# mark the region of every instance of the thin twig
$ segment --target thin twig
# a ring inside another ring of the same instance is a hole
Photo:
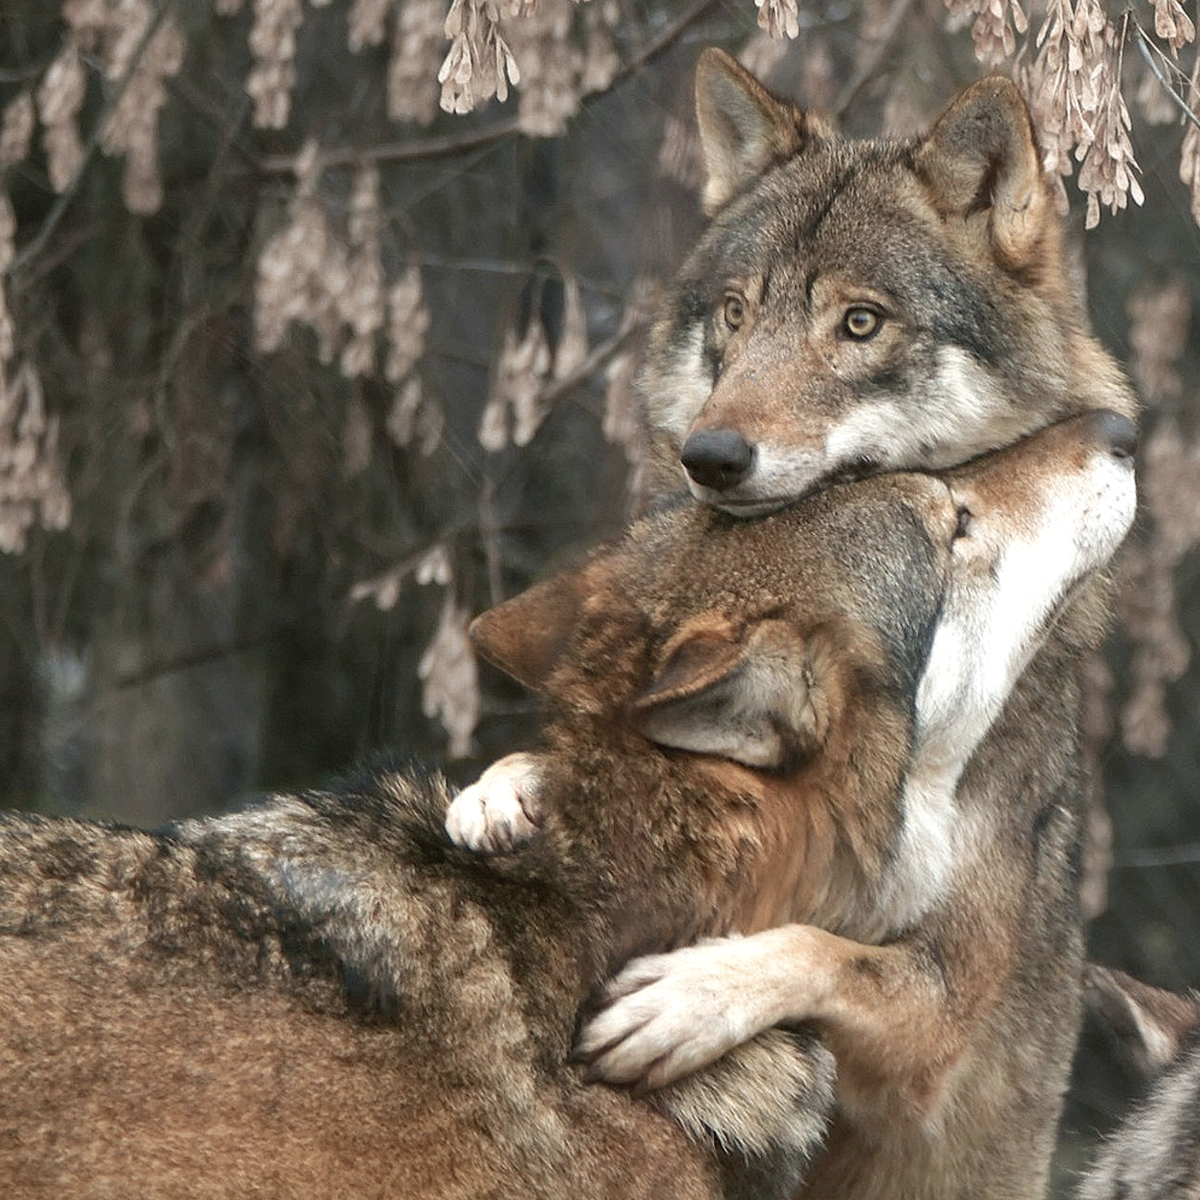
[[[364,163],[401,162],[448,156],[480,148],[519,132],[519,117],[511,116],[494,122],[481,129],[442,136],[386,143],[366,148],[347,148],[324,151],[319,155],[321,168],[350,168]],[[632,59],[617,70],[607,89],[588,93],[581,98],[581,110],[609,93],[667,50],[696,22],[717,6],[720,0],[698,0],[694,5],[668,25]],[[268,156],[259,163],[258,169],[265,174],[288,174],[295,170],[296,154]],[[913,0],[903,0],[906,8]]]
[[[844,86],[833,107],[834,115],[843,117],[862,89],[874,76],[891,48],[909,11],[913,6],[914,0],[896,0],[878,37],[874,42],[869,53],[852,79]]]
[[[1171,847],[1134,849],[1125,851],[1114,855],[1112,865],[1114,869],[1143,869],[1195,864],[1200,862],[1200,843],[1193,842]]]
[[[610,85],[609,90],[621,83],[669,49],[690,27],[716,6],[719,0],[699,0],[693,6],[670,24],[636,56],[617,70]],[[607,92],[593,92],[584,97],[583,103],[588,104]]]
[[[1170,98],[1180,110],[1185,119],[1200,129],[1200,117],[1174,88],[1153,58],[1152,51],[1162,55],[1162,51],[1150,41],[1140,23],[1127,12],[1126,16],[1131,18],[1136,37],[1138,48],[1148,68]]]
[[[44,63],[39,65],[20,68],[12,68],[0,69],[0,84],[20,84],[39,77],[43,72],[48,64]]]
[[[15,256],[8,270],[9,274],[15,276],[44,249],[77,193],[92,157],[100,145],[109,121],[140,65],[145,51],[173,4],[167,0],[156,11],[134,50],[127,70],[117,82],[95,124],[73,175],[59,194],[37,233]]]
[[[589,379],[617,355],[643,327],[645,322],[635,317],[631,317],[622,321],[612,337],[594,347],[577,368],[565,377],[553,381],[539,390],[538,403],[548,406]]]
[[[320,152],[321,168],[354,167],[364,163],[401,162],[452,155],[483,147],[517,132],[518,122],[515,116],[492,123],[485,128],[439,137],[386,143],[364,149],[348,148]],[[297,154],[272,155],[257,164],[260,171],[267,174],[290,173],[295,170]]]
[[[286,630],[281,622],[273,628],[215,645],[200,648],[154,661],[141,668],[119,675],[111,681],[112,690],[125,690],[142,686],[166,675],[189,670],[253,651],[282,637]]]

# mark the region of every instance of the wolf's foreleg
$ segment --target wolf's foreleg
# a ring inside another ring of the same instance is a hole
[[[808,925],[787,925],[747,936],[714,939],[667,953],[633,959],[605,988],[602,1010],[585,1025],[576,1044],[576,1056],[589,1063],[591,1078],[656,1088],[678,1080],[774,1025],[811,1022],[823,1035],[838,1064],[839,1090],[886,1092],[916,1115],[933,1103],[938,1083],[962,1049],[971,1002],[960,1000],[961,1011],[951,1012],[935,954],[903,940],[882,946],[858,943]]]

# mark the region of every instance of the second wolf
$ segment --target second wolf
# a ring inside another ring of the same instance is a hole
[[[968,751],[945,725],[948,700],[973,739],[981,736],[1072,585],[1107,560],[1127,528],[1135,505],[1127,420],[1095,413],[946,478],[903,474],[837,488],[745,527],[691,505],[659,514],[583,565],[481,617],[474,632],[484,652],[550,698],[547,831],[539,845],[491,862],[449,846],[442,834],[446,785],[411,771],[381,770],[331,792],[276,796],[259,807],[158,833],[13,815],[0,822],[0,1173],[5,1200],[58,1200],[62,1197],[392,1197],[396,1200],[784,1198],[815,1145],[830,1098],[828,1051],[774,1032],[653,1097],[693,1138],[627,1091],[586,1086],[568,1054],[578,1011],[588,992],[628,955],[843,909],[847,934],[908,897],[922,844],[908,835],[912,811],[937,802],[921,769]],[[936,942],[879,947],[812,930],[828,956],[846,964],[827,999],[851,1012],[881,978],[892,981],[891,1008],[915,1030],[940,1009]],[[1005,995],[1028,1040],[1057,1017]],[[698,586],[691,567],[701,557],[710,570]]]
[[[920,139],[855,141],[773,95],[722,52],[706,51],[697,72],[697,115],[708,176],[703,199],[710,223],[684,264],[655,322],[642,388],[666,491],[684,481],[697,499],[739,517],[762,513],[842,477],[907,467],[945,467],[1005,445],[1066,416],[1102,406],[1133,417],[1135,402],[1117,366],[1092,336],[1066,260],[1063,231],[1027,108],[1012,83],[990,78],[965,91]],[[1106,589],[1101,584],[1081,590],[962,776],[952,811],[913,827],[929,866],[917,885],[927,903],[919,925],[902,906],[874,938],[935,954],[949,1001],[945,1026],[874,1042],[848,1039],[836,1018],[823,1026],[840,1060],[838,1111],[828,1149],[812,1176],[811,1195],[841,1198],[1037,1197],[1046,1191],[1056,1127],[1080,1020],[1083,947],[1077,892],[1083,794],[1077,729],[1079,662],[1105,629]],[[658,1084],[679,1076],[777,1019],[804,1017],[812,962],[785,930],[750,943],[712,943],[632,965],[609,991],[611,1006],[585,1030],[581,1044],[603,1079]],[[489,773],[452,813],[451,828],[469,844],[500,847],[537,829],[537,761],[524,759]],[[1030,1041],[1031,1011],[1049,1002],[1057,1016]],[[876,1003],[885,1008],[893,981],[869,980]]]

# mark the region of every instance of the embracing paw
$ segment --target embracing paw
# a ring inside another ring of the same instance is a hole
[[[574,1050],[577,1058],[589,1064],[588,1078],[657,1089],[700,1069],[772,1024],[771,1007],[743,975],[743,958],[748,966],[754,939],[716,939],[670,953],[634,959],[605,987],[601,1009],[583,1028]]]
[[[541,827],[542,813],[539,796],[541,781],[537,755],[519,753],[507,756],[489,767],[475,783],[465,788],[454,798],[447,811],[445,826],[450,839],[462,847],[484,853],[504,853],[518,848],[536,836]]]

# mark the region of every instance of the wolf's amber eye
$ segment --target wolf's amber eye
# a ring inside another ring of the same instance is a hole
[[[957,519],[956,526],[952,540],[953,541],[970,535],[972,522],[972,515],[969,509],[965,506],[960,506],[957,511]]]
[[[745,321],[745,300],[734,292],[726,295],[724,302],[723,315],[726,326],[732,331],[739,329]]]
[[[848,309],[844,315],[843,326],[845,333],[850,337],[857,340],[866,340],[873,336],[881,326],[883,318],[876,310],[862,306],[856,306]]]

